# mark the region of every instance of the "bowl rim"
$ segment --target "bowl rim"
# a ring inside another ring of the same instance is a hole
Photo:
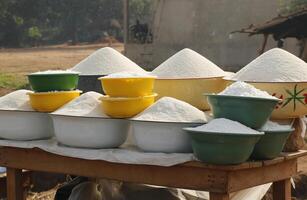
[[[43,73],[45,71],[40,71],[27,74],[28,78],[30,76],[49,76],[64,75],[77,75],[81,74],[81,72],[75,71],[70,71],[66,70],[66,72],[56,73],[51,73],[53,72],[47,73]],[[42,73],[38,73],[41,72],[42,72]],[[65,71],[64,69],[63,71]]]
[[[37,96],[50,95],[61,94],[78,93],[80,94],[84,91],[78,90],[72,90],[70,91],[57,91],[41,92],[27,92],[26,94],[30,96]]]
[[[96,117],[82,116],[66,115],[62,114],[64,115],[58,114],[48,113],[46,113],[52,117],[57,117],[72,118],[87,119],[94,119],[107,120],[122,121],[126,121],[129,119],[119,118],[103,117]]]
[[[153,94],[137,97],[111,97],[108,95],[104,95],[98,99],[101,101],[130,101],[143,99],[148,98],[157,97],[158,95],[157,93],[153,93]]]
[[[277,134],[281,133],[279,134],[285,133],[289,133],[289,134],[294,131],[295,131],[295,128],[288,128],[290,129],[286,129],[282,130],[283,129],[277,130],[264,130],[258,129],[258,131],[263,132],[266,134],[266,133],[271,134]]]
[[[203,125],[209,122],[178,122],[162,121],[146,120],[139,120],[131,118],[127,119],[133,123],[150,123],[165,124],[185,124],[189,125],[190,124],[197,125],[201,126],[199,125]]]
[[[24,110],[10,110],[0,109],[0,112],[13,112],[28,113],[32,113],[43,114],[48,115],[48,113],[40,112],[33,110],[28,111]]]
[[[283,100],[277,98],[273,99],[275,98],[267,98],[257,97],[241,96],[224,95],[222,95],[211,93],[203,93],[203,96],[212,97],[210,96],[215,97],[219,96],[217,97],[228,98],[236,98],[240,99],[253,100],[258,100],[273,101],[279,102]]]
[[[154,80],[158,78],[155,76],[139,77],[107,77],[108,75],[105,76],[99,77],[98,80],[117,80],[132,79],[154,79]]]
[[[195,128],[187,127],[186,127],[182,129],[188,132],[188,133],[195,134],[204,134],[211,135],[228,136],[245,136],[243,137],[250,136],[262,136],[266,134],[263,132],[257,131],[260,133],[251,133],[253,134],[245,133],[233,133],[219,132],[215,132],[205,131],[195,130]]]
[[[83,77],[97,78],[97,79],[104,76],[108,76],[107,75],[101,74],[94,74],[86,75],[81,73],[79,76],[80,79],[80,77],[83,78],[81,77],[85,78]]]
[[[177,78],[167,77],[165,78],[161,77],[157,77],[156,80],[203,80],[216,79],[221,78],[222,81],[224,79],[222,78],[226,76],[213,76],[215,77],[193,77]]]
[[[276,82],[260,81],[243,81],[241,82],[250,83],[260,83],[265,84],[263,83],[268,84],[284,84],[282,83],[287,84],[294,84],[303,83],[307,83],[307,81],[295,81],[297,82],[290,81],[282,82],[280,81]],[[238,82],[236,81],[240,81],[242,80],[238,80],[227,78],[224,77],[223,79],[227,81]]]

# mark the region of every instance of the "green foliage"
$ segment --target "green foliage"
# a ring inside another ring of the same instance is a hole
[[[24,21],[23,18],[17,16],[13,16],[14,21],[17,26],[19,26],[23,25]]]
[[[148,18],[151,12],[151,0],[130,0],[130,8],[129,6],[130,12],[130,19],[133,23],[134,22],[137,20],[144,21],[148,20]]]
[[[29,37],[34,39],[38,39],[42,37],[42,35],[38,27],[36,26],[32,27],[31,26],[28,30],[28,35]]]
[[[122,40],[122,36],[123,0],[0,0],[0,46],[17,47],[34,45],[33,41],[35,40],[35,44],[52,44],[70,41],[74,43],[81,42],[92,42],[102,38],[105,32],[116,37],[118,40]],[[131,0],[131,12],[130,10],[131,19],[141,19],[146,16],[150,9],[150,4],[151,0]],[[111,21],[116,21],[116,23],[111,23]],[[119,24],[119,26],[114,26],[114,24]]]
[[[304,8],[307,8],[307,0],[279,0],[280,8],[280,12],[283,14],[291,13],[297,11],[298,11]]]
[[[0,88],[15,89],[22,89],[27,88],[29,87],[25,76],[24,76],[13,74],[0,73]]]

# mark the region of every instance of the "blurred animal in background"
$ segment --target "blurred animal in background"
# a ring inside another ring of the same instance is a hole
[[[129,28],[130,36],[130,40],[133,42],[144,44],[145,43],[152,43],[153,39],[153,35],[150,29],[149,28],[147,23],[141,24],[139,20],[136,20],[136,23]]]

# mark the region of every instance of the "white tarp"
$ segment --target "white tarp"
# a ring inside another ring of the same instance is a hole
[[[160,166],[171,166],[182,163],[194,160],[193,154],[179,153],[174,153],[170,154],[164,153],[146,153],[142,152],[135,148],[131,147],[111,149],[91,149],[75,148],[59,145],[55,139],[48,140],[24,141],[0,140],[0,146],[6,146],[24,148],[39,148],[45,151],[59,155],[90,160],[104,160],[109,162],[131,164],[157,165]]]

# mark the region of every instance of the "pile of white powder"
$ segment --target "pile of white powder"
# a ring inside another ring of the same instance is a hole
[[[108,47],[106,47],[98,50],[83,60],[72,68],[71,70],[75,71],[80,72],[81,75],[107,75],[113,73],[125,71],[134,72],[145,72],[143,69],[123,55],[117,51],[112,48]]]
[[[100,117],[107,118],[108,116],[104,114],[100,106],[101,102],[100,102],[99,98],[103,96],[103,95],[96,92],[89,92],[82,94],[82,95],[66,104],[51,114],[70,116],[74,116],[93,117]]]
[[[113,73],[107,76],[102,77],[105,78],[144,78],[151,77],[156,78],[156,76],[151,75],[147,72],[128,72],[127,71],[123,72]]]
[[[299,58],[288,52],[278,48],[274,48],[266,52],[254,60],[239,71],[231,78],[234,80],[246,81],[263,82],[294,82],[307,81],[307,65],[304,61]]]
[[[169,79],[176,78],[203,78],[218,77],[222,77],[226,75],[226,73],[216,65],[201,55],[194,51],[187,48],[180,51],[171,57],[161,64],[155,69],[151,73],[159,78],[171,78]]]
[[[35,74],[33,75],[38,74],[78,74],[80,73],[75,71],[69,70],[48,70],[44,71],[39,71],[34,73],[30,73],[32,74],[30,75]]]
[[[266,132],[264,131],[285,131],[290,130],[292,129],[290,125],[282,125],[275,122],[269,121],[265,122],[267,123],[259,130]]]
[[[1,97],[0,98],[0,110],[11,110],[30,111],[34,111],[30,104],[29,96],[26,94],[33,92],[29,90],[18,90]]]
[[[262,98],[277,99],[276,97],[272,96],[265,91],[260,90],[251,85],[244,82],[238,81],[229,86],[224,90],[217,95],[221,95],[234,96],[253,97]]]
[[[133,118],[134,120],[149,121],[175,122],[188,122],[203,123],[207,121],[205,114],[205,113],[201,111],[189,104],[185,102],[169,97],[163,97],[135,117]]]
[[[261,133],[248,127],[238,122],[223,118],[212,119],[208,124],[205,124],[191,129],[194,130],[206,132],[219,133],[227,133],[246,134],[257,134]]]

